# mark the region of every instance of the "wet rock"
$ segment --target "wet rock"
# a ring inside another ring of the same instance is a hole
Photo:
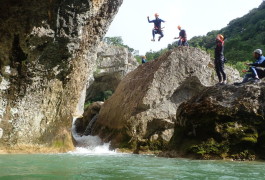
[[[264,117],[265,107],[265,85],[264,80],[258,84],[248,84],[240,86],[236,86],[230,85],[209,87],[205,89],[188,101],[181,104],[177,111],[174,135],[170,143],[170,150],[186,156],[193,155],[194,157],[206,159],[221,158],[230,158],[240,160],[252,160],[256,158],[265,158],[264,153],[265,144],[264,137],[265,121]]]
[[[87,107],[84,111],[83,117],[79,118],[76,119],[75,124],[75,129],[76,133],[82,136],[83,135],[90,135],[92,129],[88,129],[88,127],[91,128],[95,122],[99,112],[103,104],[103,102],[95,102],[93,103]],[[93,122],[90,121],[94,120],[93,121]],[[86,130],[87,128],[87,132]]]

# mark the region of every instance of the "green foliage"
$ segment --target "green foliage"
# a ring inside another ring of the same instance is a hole
[[[220,30],[214,30],[206,34],[206,36],[195,36],[189,40],[189,45],[204,50],[210,54],[212,58],[214,57],[215,39],[217,34],[223,34],[226,39],[225,42],[225,56],[228,60],[229,65],[233,66],[241,72],[243,68],[244,70],[243,62],[249,61],[253,61],[253,56],[252,54],[253,50],[258,48],[265,51],[265,19],[264,21],[265,13],[265,2],[263,1],[261,5],[257,8],[252,10],[246,15],[240,18],[235,19],[230,22],[226,27]],[[145,54],[148,61],[154,60],[160,56],[165,52],[174,48],[177,47],[177,41],[170,44],[165,48],[158,51],[153,51],[151,50]],[[126,45],[124,45],[121,37],[107,37],[103,40],[109,44],[118,45],[129,48],[132,53],[134,48],[130,48]],[[141,56],[136,56],[137,62],[141,63]]]
[[[120,36],[116,36],[118,37],[106,37],[102,40],[105,42],[110,45],[121,46],[125,45],[123,43],[122,37]]]
[[[255,160],[256,158],[256,157],[253,152],[252,152],[248,150],[245,150],[236,154],[231,155],[232,158],[236,160]]]
[[[243,68],[242,63],[248,60],[253,60],[252,54],[253,50],[259,48],[265,51],[265,19],[264,21],[265,13],[265,2],[263,1],[261,5],[257,8],[252,10],[246,15],[240,18],[235,19],[230,22],[226,27],[220,30],[208,32],[206,36],[199,36],[191,38],[189,41],[190,46],[197,47],[204,49],[208,52],[209,48],[213,58],[213,53],[215,46],[215,38],[218,33],[223,34],[226,39],[225,42],[225,56],[228,60],[229,64],[237,68],[240,72]]]
[[[229,64],[231,63],[227,64],[238,70],[241,76],[243,76],[244,72],[243,74],[242,70],[246,69],[246,65],[244,63],[246,62],[237,61],[239,62],[234,63],[236,64]]]
[[[142,57],[138,55],[137,55],[135,56],[134,56],[139,64],[143,63],[142,62]]]
[[[127,48],[129,51],[129,52],[133,53],[135,50],[127,45],[124,44],[121,36],[116,36],[118,37],[106,37],[102,40],[105,42],[110,45],[118,46]]]
[[[91,105],[92,104],[89,100],[88,102],[85,102],[84,106],[84,110],[85,109]]]
[[[190,152],[194,153],[199,156],[203,158],[207,158],[209,156],[216,156],[221,157],[229,151],[229,147],[224,143],[219,143],[217,142],[212,138],[206,141],[201,143],[201,144],[191,146],[189,150]]]
[[[100,93],[89,101],[93,102],[100,101],[104,101],[110,97],[113,93],[111,90],[107,90],[107,91],[100,92]]]
[[[98,95],[90,99],[89,101],[85,102],[84,109],[85,109],[91,104],[94,102],[99,101],[104,101],[108,99],[113,93],[111,90],[106,90],[108,91],[99,92]]]
[[[156,59],[161,56],[161,55],[167,51],[169,50],[166,48],[164,49],[162,49],[158,51],[154,51],[150,50],[150,51],[145,54],[147,55],[145,55],[148,60],[151,61]]]
[[[242,141],[255,144],[256,142],[257,144],[257,137],[251,136],[249,137],[242,137],[241,141]]]

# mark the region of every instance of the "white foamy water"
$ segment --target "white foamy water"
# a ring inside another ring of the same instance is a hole
[[[103,143],[101,139],[97,136],[89,136],[91,135],[85,136],[81,136],[76,133],[75,128],[74,122],[76,118],[73,121],[72,130],[72,134],[77,144],[76,150],[68,152],[71,154],[78,154],[93,155],[97,155],[116,154],[116,152],[114,151],[109,150],[109,147],[110,143]]]
[[[110,151],[109,148],[109,143],[106,143],[100,146],[92,147],[77,147],[74,151],[70,151],[69,154],[82,155],[113,155],[117,153],[114,151]]]

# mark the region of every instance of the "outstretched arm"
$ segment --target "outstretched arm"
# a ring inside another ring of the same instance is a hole
[[[253,66],[264,66],[265,64],[265,60],[259,60],[253,63],[245,63],[246,65]]]
[[[254,66],[262,66],[262,63],[264,67],[264,62],[256,62],[254,63],[250,63],[247,65]]]
[[[150,21],[149,16],[147,16],[148,21],[149,23],[153,23],[153,20]]]

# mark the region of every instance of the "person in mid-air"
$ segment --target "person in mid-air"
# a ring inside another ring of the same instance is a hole
[[[179,39],[178,44],[178,46],[189,46],[187,40],[187,35],[185,30],[181,28],[180,24],[178,27],[178,28],[180,32],[179,33],[179,37],[175,37],[174,39]]]
[[[216,42],[215,55],[215,61],[214,59],[215,69],[218,77],[219,83],[220,84],[225,84],[227,83],[226,74],[224,71],[224,64],[225,60],[224,55],[224,39],[223,35],[219,34],[218,34],[216,38]]]
[[[160,40],[164,35],[162,31],[161,25],[162,21],[164,23],[165,21],[159,18],[159,14],[157,13],[155,13],[155,19],[150,21],[149,16],[147,18],[149,23],[154,23],[154,27],[152,31],[153,39],[151,39],[151,41],[155,41],[155,34],[159,34],[160,35],[158,39],[159,42]]]

